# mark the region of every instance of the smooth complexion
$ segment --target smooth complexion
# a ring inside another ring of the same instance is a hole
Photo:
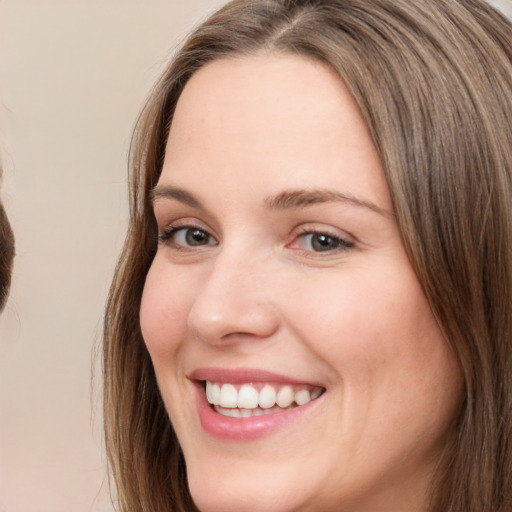
[[[192,496],[202,512],[284,512],[289,511],[412,512],[425,510],[427,485],[462,396],[460,369],[440,331],[403,248],[381,163],[358,109],[339,77],[325,65],[294,56],[259,55],[213,62],[197,72],[185,87],[172,122],[162,174],[154,193],[154,209],[160,236],[159,247],[146,280],[140,316],[144,338],[151,356],[164,401],[185,455]],[[229,383],[289,381],[324,388],[323,395],[303,406],[276,415],[267,424],[254,418],[228,418],[214,411],[205,401],[203,379]]]

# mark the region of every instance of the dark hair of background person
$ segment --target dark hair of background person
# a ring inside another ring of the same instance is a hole
[[[15,249],[13,232],[4,208],[0,201],[0,312],[5,305],[10,287],[12,271]],[[1,177],[1,168],[0,170],[0,179]]]
[[[460,362],[465,382],[465,396],[431,486],[431,511],[454,512],[510,512],[512,508],[512,62],[512,25],[500,14],[481,0],[234,0],[216,13],[192,33],[158,82],[137,124],[131,156],[129,232],[114,277],[106,312],[104,334],[104,411],[107,452],[122,512],[196,511],[187,488],[185,461],[161,398],[139,325],[139,311],[144,282],[157,246],[157,229],[149,196],[162,170],[167,135],[178,99],[192,73],[215,59],[264,53],[302,55],[328,64],[341,77],[358,104],[383,165],[403,243],[434,314]]]

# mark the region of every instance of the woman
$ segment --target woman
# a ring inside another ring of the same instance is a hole
[[[503,512],[511,509],[512,336],[512,183],[512,27],[503,17],[479,0],[272,0],[235,0],[216,13],[191,35],[158,83],[139,121],[132,153],[130,229],[111,289],[105,324],[105,415],[107,448],[122,511],[386,511]]]

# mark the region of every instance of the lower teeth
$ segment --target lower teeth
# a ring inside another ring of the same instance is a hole
[[[243,418],[279,413],[296,407],[295,403],[294,405],[284,408],[277,406],[267,409],[265,409],[258,407],[254,409],[234,408],[225,408],[218,406],[213,406],[214,410],[221,415],[230,417]]]

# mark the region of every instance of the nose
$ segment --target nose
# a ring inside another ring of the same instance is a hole
[[[272,299],[272,290],[271,273],[263,261],[249,260],[243,255],[232,257],[219,255],[209,268],[206,277],[198,289],[188,315],[188,326],[193,335],[206,343],[220,345],[251,340],[267,340],[278,330],[279,324],[278,310]]]

